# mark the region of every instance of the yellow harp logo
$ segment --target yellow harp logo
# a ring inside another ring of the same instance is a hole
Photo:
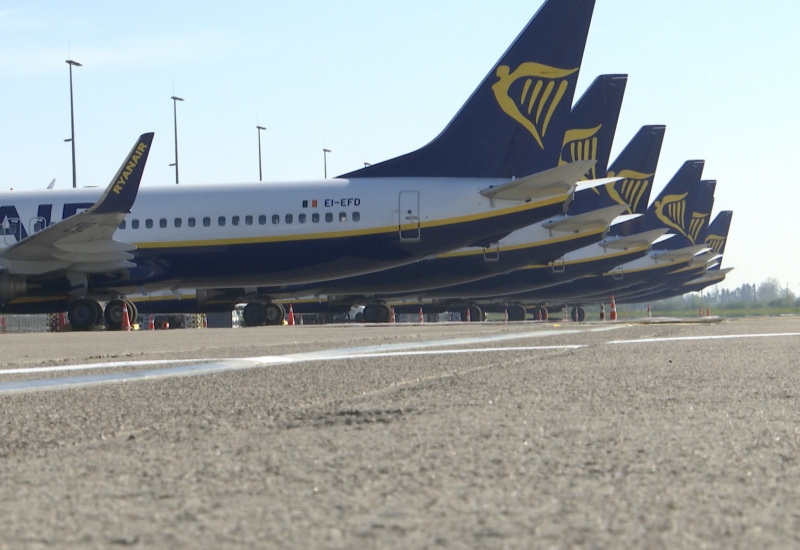
[[[688,192],[681,195],[667,195],[661,200],[655,200],[655,212],[658,218],[667,226],[673,228],[681,234],[688,238],[693,244],[696,243],[697,236],[704,226],[710,214],[705,214],[697,212],[692,212],[688,224],[688,228],[685,227],[687,210],[686,199]]]
[[[717,235],[708,235],[704,243],[711,248],[713,252],[717,254],[721,254],[723,250],[726,241],[726,237]]]
[[[606,184],[605,188],[610,197],[619,204],[629,206],[627,213],[632,213],[638,211],[639,204],[649,189],[654,173],[647,174],[631,170],[620,170],[618,174],[612,171],[608,172],[607,177],[620,177],[625,179],[617,182]]]
[[[498,81],[491,85],[497,101],[502,110],[529,131],[541,148],[545,148],[542,139],[546,133],[553,114],[566,93],[569,83],[566,77],[578,71],[578,69],[566,70],[526,61],[513,71],[506,65],[497,66],[496,74]]]
[[[568,130],[565,134],[560,156],[559,161],[559,166],[582,160],[597,160],[598,139],[597,135],[602,127],[602,125],[598,125],[597,127],[589,129],[574,129]],[[596,171],[594,166],[582,179],[596,179]]]

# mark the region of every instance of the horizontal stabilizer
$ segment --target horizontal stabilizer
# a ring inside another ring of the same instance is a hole
[[[655,251],[651,252],[651,257],[657,261],[670,262],[691,260],[693,256],[710,248],[704,244],[700,244],[673,250]]]
[[[604,229],[621,213],[627,209],[627,205],[614,205],[608,207],[573,216],[569,216],[550,222],[543,223],[542,226],[546,229],[555,231],[572,232],[588,231],[594,229]]]
[[[588,189],[599,187],[625,179],[626,178],[620,177],[609,177],[605,178],[601,178],[588,180],[579,181],[576,186],[576,192],[579,192]]]
[[[482,190],[481,194],[488,198],[504,200],[540,200],[569,192],[575,185],[594,165],[596,161],[577,161],[541,172]]]
[[[607,249],[625,250],[646,247],[650,246],[655,240],[662,236],[667,232],[667,228],[662,228],[643,232],[632,235],[621,237],[608,238],[600,243],[601,246]]]

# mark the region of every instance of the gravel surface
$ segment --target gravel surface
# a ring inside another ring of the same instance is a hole
[[[80,376],[83,372],[25,375],[4,372],[27,367],[128,360],[247,357],[366,346],[524,334],[520,339],[433,346],[438,350],[499,348],[490,352],[412,354],[290,363],[202,376],[125,382],[83,388],[0,395],[0,548],[703,548],[800,547],[800,406],[800,318],[772,318],[707,324],[619,324],[614,330],[591,331],[604,325],[508,323],[373,327],[345,326],[1,336],[0,383],[34,377]],[[511,347],[583,345],[576,349],[502,349]]]

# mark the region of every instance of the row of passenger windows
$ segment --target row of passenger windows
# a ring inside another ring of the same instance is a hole
[[[223,227],[229,223],[233,226],[245,225],[250,226],[255,224],[266,225],[270,220],[272,225],[279,225],[281,221],[281,216],[277,214],[272,215],[269,219],[267,215],[261,214],[257,218],[251,215],[241,217],[237,215],[229,217],[219,215],[216,219],[216,226]],[[320,214],[315,212],[309,215],[302,213],[296,216],[297,224],[314,223],[320,223],[323,218]],[[149,229],[155,227],[155,219],[145,219],[143,225],[138,218],[130,219],[130,229],[137,229],[143,227]],[[185,219],[186,226],[191,228],[198,226],[198,219],[194,217],[189,217]],[[295,215],[286,213],[283,218],[283,223],[288,225],[295,223]],[[204,227],[212,227],[212,217],[207,216],[200,219],[200,223]],[[184,224],[184,218],[177,217],[172,220],[174,228],[181,228]],[[327,211],[324,215],[324,222],[329,223],[334,222],[335,214]],[[166,228],[170,225],[168,218],[160,218],[157,225],[161,228]],[[345,212],[338,212],[338,222],[346,222],[349,214]],[[356,211],[349,216],[353,222],[360,222],[360,212]],[[119,227],[121,229],[126,229],[127,221],[123,220]]]

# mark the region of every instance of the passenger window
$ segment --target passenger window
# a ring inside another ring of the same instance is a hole
[[[360,220],[360,212],[356,211],[352,213],[352,220],[355,222],[359,222]]]
[[[245,225],[249,225],[247,226],[253,225],[253,216],[251,215],[247,215],[245,218]]]
[[[137,219],[133,219],[131,222],[131,228],[134,229],[138,229],[140,225],[140,221]]]
[[[124,230],[126,227],[126,221],[124,220],[120,223],[119,228],[120,230]],[[40,226],[41,222],[37,222],[35,226],[34,227],[34,231],[38,231],[41,230]]]
[[[333,221],[333,214],[330,212],[329,212],[325,214],[325,221],[329,223]]]
[[[347,214],[344,212],[340,212],[339,215],[339,220],[340,222],[344,222],[347,221]]]
[[[161,218],[159,224],[161,228],[166,228],[168,224],[167,219],[163,218]]]
[[[176,228],[180,228],[182,225],[182,218],[175,218],[174,221],[174,227]]]
[[[189,217],[187,220],[187,225],[190,227],[195,227],[196,223],[196,221],[194,217]]]
[[[313,223],[318,223],[320,220],[320,215],[317,213],[313,213],[311,218]]]
[[[259,225],[265,225],[267,221],[267,216],[262,214],[263,215],[259,215],[258,221]]]
[[[153,228],[154,224],[153,220],[151,219],[146,219],[145,224],[146,228],[151,229],[149,228]]]
[[[233,226],[237,226],[239,225],[240,217],[238,216],[232,216],[231,222]]]
[[[226,220],[225,216],[219,216],[218,219],[218,225],[221,226],[225,226],[226,222]]]
[[[290,224],[293,222],[293,218],[292,214],[286,214],[285,217],[285,222],[286,224]]]
[[[211,221],[210,217],[204,217],[203,220],[203,226],[206,227],[210,227],[211,223]]]
[[[307,218],[305,213],[302,213],[298,215],[298,223],[304,224],[305,223]]]
[[[278,216],[277,214],[272,216],[272,223],[275,225],[279,224],[280,220],[279,214]]]

